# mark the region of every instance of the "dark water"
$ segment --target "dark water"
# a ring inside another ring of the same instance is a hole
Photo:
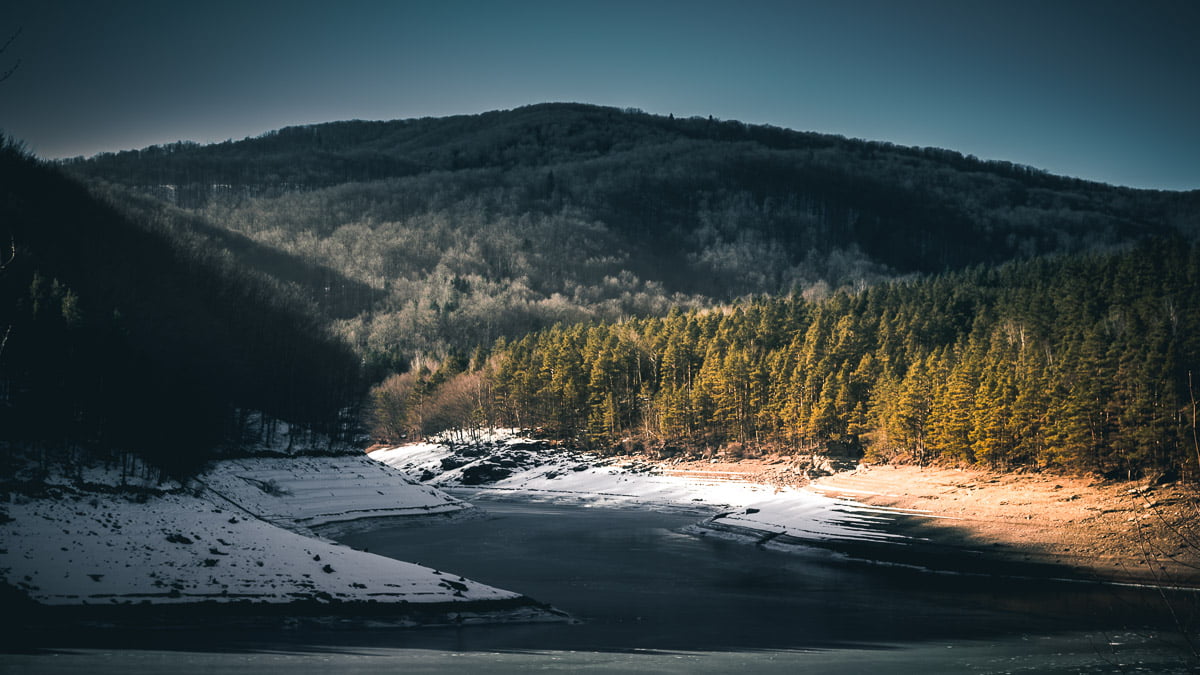
[[[695,515],[488,502],[489,519],[438,527],[385,529],[343,539],[348,545],[454,572],[493,585],[518,590],[578,617],[582,625],[537,627],[526,630],[464,632],[461,645],[466,648],[738,650],[874,647],[908,642],[982,639],[1071,630],[1166,629],[1163,603],[1157,594],[1090,585],[1024,581],[926,573],[891,567],[847,563],[834,554],[822,550],[803,555],[764,550],[742,543],[675,532],[697,520]]]
[[[254,630],[212,627],[202,631],[55,637],[22,653],[0,654],[0,672],[229,672],[405,672],[544,669],[559,670],[726,672],[732,670],[834,672],[1184,672],[1192,662],[1169,610],[1188,611],[1192,598],[1171,598],[1170,606],[1157,592],[1085,585],[932,574],[885,566],[850,564],[825,551],[796,555],[758,549],[750,545],[677,533],[700,516],[689,514],[491,502],[488,519],[372,530],[343,537],[343,543],[524,593],[573,615],[578,623],[403,630],[363,627]]]

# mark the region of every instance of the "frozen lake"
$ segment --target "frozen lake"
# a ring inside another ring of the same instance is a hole
[[[343,537],[346,544],[527,594],[576,616],[578,623],[406,630],[347,624],[326,628],[142,631],[132,634],[116,630],[42,636],[16,653],[0,654],[0,672],[131,672],[242,669],[246,671],[339,672],[462,670],[591,669],[606,671],[762,671],[861,672],[1119,672],[1142,668],[1158,672],[1186,669],[1186,654],[1162,596],[1155,592],[1080,584],[1009,580],[926,573],[888,566],[850,564],[824,551],[795,555],[675,532],[701,518],[698,514],[588,508],[557,505],[486,502],[489,518],[462,522],[381,528]]]

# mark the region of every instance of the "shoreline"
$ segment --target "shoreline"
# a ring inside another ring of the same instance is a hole
[[[760,481],[780,489],[796,487],[846,503],[868,507],[891,521],[880,527],[920,541],[924,553],[955,566],[1058,571],[1071,580],[1200,590],[1200,535],[1194,524],[1200,496],[1193,488],[1173,484],[1111,483],[1082,477],[899,465],[860,466],[810,480],[789,474],[777,460],[743,460],[735,462],[683,462],[660,465],[668,475]],[[896,547],[869,546],[874,553],[885,555]]]
[[[441,578],[440,573],[345,548],[331,541],[348,532],[395,522],[417,527],[485,515],[437,487],[484,500],[569,501],[596,507],[694,510],[698,522],[687,529],[692,535],[726,537],[773,550],[830,552],[838,563],[890,565],[933,572],[1200,590],[1200,548],[1171,528],[1192,528],[1199,501],[1191,486],[1107,483],[1083,478],[910,466],[856,466],[811,480],[790,458],[659,462],[643,456],[603,458],[538,451],[519,439],[467,459],[492,464],[525,453],[529,462],[498,482],[465,485],[463,464],[421,485],[366,457],[309,464],[259,460],[230,461],[205,477],[207,490],[218,498],[197,511],[188,495],[159,495],[153,523],[143,506],[121,494],[65,495],[41,508],[20,499],[5,508],[26,523],[48,521],[25,534],[27,554],[5,548],[0,554],[22,565],[24,577],[8,574],[13,592],[19,587],[43,599],[32,606],[48,625],[61,620],[157,624],[180,620],[194,610],[198,622],[243,616],[251,623],[290,615],[310,622],[332,617],[379,620],[398,625],[459,625],[488,622],[563,620],[553,608],[520,594]],[[401,460],[409,472],[444,467],[450,448],[414,447]],[[118,575],[123,558],[110,547],[127,539],[130,558],[155,564]],[[412,578],[401,587],[383,580],[397,571]],[[82,578],[67,587],[54,571]],[[269,558],[274,550],[289,551],[286,560]],[[29,566],[29,554],[51,565]],[[40,532],[65,545],[37,539]]]
[[[817,456],[773,456],[738,459],[660,459],[643,454],[610,456],[558,449],[548,442],[505,436],[470,445],[427,443],[378,449],[371,457],[422,479],[426,485],[452,491],[467,499],[493,499],[643,508],[684,507],[711,514],[704,523],[744,534],[740,539],[769,547],[804,546],[854,552],[859,557],[920,567],[981,570],[993,573],[1174,588],[1200,588],[1200,495],[1193,487],[1172,484],[1114,483],[1086,477],[898,465],[871,466]]]
[[[447,573],[353,549],[330,539],[342,530],[404,520],[428,521],[476,517],[478,510],[361,455],[312,458],[246,458],[219,462],[190,485],[171,483],[149,492],[141,483],[128,483],[111,467],[99,463],[53,472],[36,493],[6,492],[0,508],[0,601],[19,608],[28,621],[50,629],[61,623],[155,627],[160,625],[242,623],[251,626],[277,623],[285,617],[307,621],[364,620],[402,626],[570,620],[533,598]]]

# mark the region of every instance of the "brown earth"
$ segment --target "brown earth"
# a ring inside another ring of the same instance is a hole
[[[1066,566],[1077,574],[1108,580],[1200,587],[1200,494],[1193,485],[1102,482],[1098,479],[1028,473],[1000,473],[977,470],[906,466],[863,466],[810,480],[793,461],[776,458],[733,461],[690,461],[661,464],[665,473],[804,487],[815,492],[899,512],[908,522],[917,522],[922,536],[940,545],[985,551],[999,560]]]

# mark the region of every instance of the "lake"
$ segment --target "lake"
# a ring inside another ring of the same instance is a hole
[[[922,572],[901,567],[855,563],[823,550],[797,554],[766,550],[742,543],[678,533],[702,517],[697,513],[486,501],[486,519],[391,526],[342,536],[345,544],[525,593],[574,616],[574,623],[396,630],[352,622],[320,628],[305,625],[289,630],[219,629],[126,633],[116,629],[85,635],[56,635],[20,654],[0,655],[0,672],[148,672],[169,667],[173,672],[240,669],[244,671],[335,672],[584,669],[607,671],[726,672],[739,668],[760,672],[1069,672],[1186,671],[1188,653],[1162,596],[1153,591],[1086,584],[992,578]],[[1170,599],[1177,610],[1195,602],[1187,596]]]

